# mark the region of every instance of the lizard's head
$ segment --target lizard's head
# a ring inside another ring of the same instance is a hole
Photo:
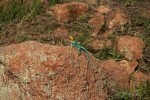
[[[75,39],[71,36],[69,36],[70,42],[73,42],[74,40]]]

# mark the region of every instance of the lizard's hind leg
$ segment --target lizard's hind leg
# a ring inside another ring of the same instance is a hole
[[[77,48],[79,52],[78,51],[78,56],[80,56],[82,54],[82,50],[79,48]]]

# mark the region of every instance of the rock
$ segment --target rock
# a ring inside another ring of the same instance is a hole
[[[100,67],[104,69],[106,71],[106,75],[108,75],[108,82],[109,82],[111,86],[109,87],[114,87],[119,86],[120,88],[127,89],[129,86],[129,82],[128,84],[130,72],[131,74],[133,71],[130,67],[128,62],[126,61],[116,62],[115,60],[111,59],[110,60],[102,61],[100,63]]]
[[[106,19],[106,24],[109,29],[120,27],[124,25],[128,22],[128,16],[126,12],[122,9],[119,7],[115,7],[107,14]]]
[[[113,34],[114,30],[115,29],[109,29],[107,30],[101,34],[102,37],[107,38],[112,34]]]
[[[130,62],[128,61],[130,68],[134,71],[135,71],[137,66],[138,66],[138,62],[136,61],[132,61]]]
[[[138,77],[136,72],[133,74],[132,74],[135,70],[136,66],[137,68],[138,62],[134,61],[130,62],[126,60],[124,60],[117,62],[115,60],[111,59],[109,60],[103,61],[100,63],[100,67],[104,69],[105,70],[107,74],[105,75],[108,75],[108,79],[111,87],[115,87],[118,86],[123,89],[130,89],[128,90],[135,88],[136,88],[137,84],[137,82],[138,81],[140,81],[141,76],[143,77],[143,76],[145,77],[145,75],[143,74],[141,75],[139,76]],[[135,76],[137,78],[136,82],[130,79],[131,77],[131,73],[133,77]],[[147,78],[145,78],[142,80],[145,81],[146,81]]]
[[[6,47],[0,48],[0,91],[0,98],[1,100],[5,100],[5,98],[8,100],[30,100],[28,99],[37,100],[77,100],[75,99],[83,100],[87,99],[92,100],[106,100],[107,95],[104,89],[103,78],[104,76],[100,67],[98,67],[98,61],[90,53],[90,57],[93,64],[88,66],[88,61],[85,54],[83,52],[79,57],[76,49],[69,46],[55,46],[41,43],[33,41],[29,41],[23,43],[11,45]]]
[[[129,60],[134,60],[142,58],[143,54],[144,44],[143,40],[139,38],[130,36],[121,36],[118,38],[117,45],[117,51],[125,55],[125,57]]]
[[[111,59],[110,60],[102,61],[100,63],[100,67],[104,69],[106,73],[107,76],[108,74],[108,81],[110,85],[110,87],[116,88],[116,85],[118,88],[118,86],[123,89],[135,89],[136,87],[137,86],[142,82],[147,80],[148,78],[150,81],[150,77],[149,79],[148,75],[146,75],[140,72],[134,72],[136,67],[137,67],[138,63],[137,61],[133,61],[131,62],[124,60],[123,60],[119,62],[114,61],[116,60]],[[135,80],[133,80],[133,79],[134,76],[134,79],[137,79]]]
[[[106,47],[111,47],[112,45],[111,40],[107,39],[100,39],[102,40],[98,39],[94,39],[90,42],[86,44],[91,48],[96,51],[102,49]]]
[[[100,14],[97,14],[87,22],[93,27],[94,33],[93,31],[92,36],[96,36],[100,31],[102,29],[105,22],[105,20],[104,15]]]
[[[102,5],[97,8],[92,16],[92,18],[87,22],[92,26],[93,26],[94,33],[93,31],[92,36],[95,36],[99,34],[100,33],[105,37],[109,36],[107,35],[110,34],[116,29],[116,28],[121,27],[127,23],[128,23],[128,17],[127,13],[123,10],[124,9],[118,6],[114,6],[116,7],[112,6],[115,7],[111,9],[111,5],[112,7],[111,3],[110,5]]]
[[[102,14],[106,14],[112,10],[113,9],[109,9],[111,8],[106,5],[102,5],[100,6],[95,10],[99,13]]]
[[[74,20],[78,17],[87,12],[88,8],[88,5],[87,5],[83,3],[76,2],[72,2],[72,3],[56,4],[53,8],[52,6],[51,13],[54,17],[55,16],[58,21],[63,22],[73,21]]]
[[[131,62],[126,60],[122,60],[118,62],[120,63],[119,64],[122,66],[126,67],[127,72],[131,73],[135,71],[136,67],[138,66],[138,62],[136,61],[131,61]]]
[[[150,76],[149,78],[150,75],[147,75],[139,71],[138,71],[134,73],[129,77],[131,77],[130,84],[130,88],[131,90],[135,90],[135,88],[140,86],[140,85],[148,80],[150,81]]]

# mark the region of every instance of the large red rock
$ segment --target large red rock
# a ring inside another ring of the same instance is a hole
[[[83,53],[78,57],[78,50],[69,46],[55,46],[47,44],[43,44],[32,41],[22,43],[11,45],[6,47],[0,48],[0,91],[0,100],[22,100],[20,99],[29,100],[31,99],[36,100],[77,100],[75,99],[84,100],[86,99],[91,100],[105,100],[107,96],[105,89],[104,91],[103,76],[102,71],[100,67],[98,67],[98,62],[91,54],[90,57],[92,63],[88,64],[87,56]]]
[[[88,8],[88,5],[87,5],[83,3],[76,2],[72,2],[72,3],[56,4],[53,8],[52,6],[51,13],[54,17],[55,16],[58,21],[63,22],[73,21],[74,20],[78,17],[87,12]]]
[[[117,48],[118,52],[119,52],[125,55],[125,57],[129,60],[133,60],[142,58],[143,54],[144,44],[143,40],[139,38],[130,36],[120,36],[118,39],[117,44]]]

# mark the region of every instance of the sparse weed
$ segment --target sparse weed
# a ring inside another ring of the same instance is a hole
[[[121,4],[124,4],[126,6],[132,6],[135,1],[136,0],[114,0],[117,2]]]
[[[144,37],[142,37],[145,43],[144,55],[142,59],[140,61],[139,69],[143,70],[142,71],[150,73],[150,65],[149,67],[150,63],[150,18],[146,18],[142,20],[142,24],[144,28],[144,32],[142,36]]]
[[[131,97],[132,97],[131,93],[127,91],[128,92],[124,91],[119,91],[110,99],[113,100],[132,100]]]
[[[124,55],[117,52],[116,47],[116,32],[114,32],[114,33],[108,36],[108,37],[111,41],[112,42],[112,46],[110,47],[105,47],[97,52],[95,55],[95,57],[101,60],[104,60],[113,59],[117,61],[119,61],[123,59],[124,57]]]
[[[10,1],[10,4],[1,6],[0,9],[0,23],[2,23],[13,22],[11,21],[16,22],[20,21],[26,16],[31,17],[32,15],[32,17],[38,14],[39,14],[41,8],[41,4],[39,0],[32,0],[32,4],[31,5],[26,3],[28,2],[24,0],[18,0],[12,1],[14,0]],[[28,16],[29,15],[31,16]]]
[[[81,44],[85,44],[85,42],[89,39],[89,35],[87,34],[80,34],[82,35],[78,35],[75,39],[81,43]]]
[[[143,83],[138,87],[135,87],[137,88],[133,91],[123,90],[116,89],[116,91],[113,96],[110,97],[110,100],[150,100],[150,82],[148,81],[147,81]]]
[[[75,31],[81,33],[87,33],[87,34],[91,32],[92,31],[92,27],[86,22],[82,22],[82,23],[78,21],[76,21],[72,23],[70,27],[72,30],[73,31]]]
[[[142,71],[150,73],[150,66],[149,68],[150,62],[150,51],[149,53],[150,49],[150,18],[146,18],[139,15],[140,16],[133,16],[131,20],[132,22],[132,26],[130,27],[136,27],[134,28],[138,27],[142,29],[143,30],[142,33],[141,32],[139,36],[144,40],[145,46],[144,53],[143,51],[144,55],[142,59],[140,59],[139,63],[140,61],[139,65],[139,69]]]
[[[23,34],[19,34],[15,36],[14,39],[17,43],[20,43],[24,41],[29,40],[29,37],[27,35]]]
[[[101,60],[104,60],[113,59],[117,61],[119,61],[123,59],[125,57],[123,55],[116,52],[115,48],[110,48],[106,47],[106,48],[99,50],[95,55],[95,57]]]
[[[31,16],[35,16],[41,13],[40,12],[42,6],[39,0],[32,0],[32,4],[30,10]]]
[[[140,86],[136,88],[134,96],[139,100],[149,100],[150,98],[150,81],[147,80],[146,82],[141,84]]]
[[[59,2],[61,0],[48,0],[49,6],[53,6]]]

